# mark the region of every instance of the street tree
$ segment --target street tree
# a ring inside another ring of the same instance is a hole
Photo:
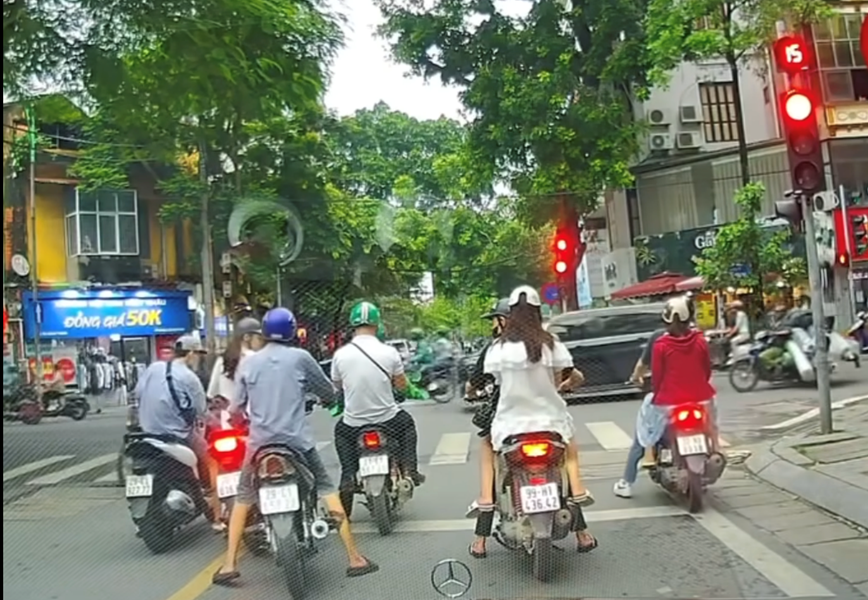
[[[683,0],[675,3],[670,0],[649,0],[648,11],[644,21],[647,34],[650,62],[654,67],[649,75],[653,83],[663,85],[667,83],[672,72],[681,62],[723,58],[727,63],[732,82],[734,115],[742,184],[746,185],[751,179],[741,91],[741,75],[746,69],[765,69],[768,45],[775,39],[778,21],[784,21],[798,27],[828,17],[832,12],[826,0]]]
[[[697,274],[703,277],[706,286],[711,289],[743,288],[752,289],[761,303],[763,291],[772,291],[777,281],[781,281],[792,287],[803,283],[806,278],[806,265],[803,259],[793,255],[792,234],[788,228],[774,230],[762,224],[760,211],[765,190],[761,183],[750,183],[736,194],[735,201],[740,213],[739,220],[720,226],[713,246],[704,248],[700,256],[694,258]]]
[[[392,55],[415,74],[460,88],[461,101],[471,116],[468,156],[475,169],[493,180],[502,175],[522,197],[518,215],[535,224],[553,219],[575,224],[580,216],[595,209],[603,188],[624,186],[631,182],[629,166],[637,152],[637,133],[640,127],[633,118],[632,98],[643,93],[646,81],[645,36],[641,25],[647,0],[617,0],[605,3],[584,1],[542,0],[530,4],[524,15],[509,14],[502,3],[491,0],[434,0],[433,6],[412,0],[377,0],[385,20],[380,33],[389,40]]]

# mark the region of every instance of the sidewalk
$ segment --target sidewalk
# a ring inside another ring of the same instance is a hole
[[[836,433],[821,436],[817,432],[789,436],[755,452],[745,463],[747,470],[778,488],[791,493],[818,507],[868,529],[868,399],[834,411]]]

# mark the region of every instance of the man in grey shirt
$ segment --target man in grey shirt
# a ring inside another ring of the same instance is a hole
[[[175,440],[189,446],[197,456],[201,481],[209,483],[211,490],[215,490],[216,471],[211,467],[212,463],[200,424],[207,411],[206,393],[196,372],[204,350],[198,335],[186,333],[177,340],[174,347],[174,359],[152,363],[144,372],[137,383],[135,391],[139,406],[138,411],[139,425],[144,433]],[[215,529],[221,529],[219,499],[213,493],[211,497],[212,524]]]
[[[333,399],[335,390],[317,362],[307,351],[293,346],[297,331],[295,317],[287,308],[274,308],[265,315],[262,326],[265,348],[243,360],[236,378],[236,398],[229,412],[237,414],[246,409],[249,419],[248,447],[229,524],[228,549],[223,565],[212,577],[213,584],[227,585],[241,576],[235,564],[250,505],[258,502],[254,458],[258,449],[273,444],[286,446],[301,454],[314,477],[318,495],[334,518],[340,523],[340,534],[349,558],[347,576],[354,577],[377,571],[379,567],[358,552],[336,489],[317,450],[311,426],[306,415],[306,395],[310,393],[326,401]]]

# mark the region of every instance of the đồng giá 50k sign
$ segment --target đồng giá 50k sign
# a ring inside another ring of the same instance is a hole
[[[38,295],[38,307],[29,294],[24,296],[25,336],[32,339],[38,317],[40,324],[40,337],[47,339],[77,339],[114,336],[128,337],[161,335],[181,333],[189,329],[191,319],[188,304],[189,293],[181,292],[150,292],[139,290],[110,290],[92,291],[82,292],[43,292]]]

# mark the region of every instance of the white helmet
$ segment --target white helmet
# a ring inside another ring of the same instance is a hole
[[[676,319],[682,323],[689,323],[691,314],[689,303],[687,297],[680,296],[669,299],[666,303],[662,317],[664,322],[668,324],[673,323]]]
[[[518,305],[522,299],[523,295],[526,304],[537,307],[541,307],[541,301],[538,293],[532,286],[524,285],[516,288],[512,291],[508,299],[510,308],[511,307]]]

